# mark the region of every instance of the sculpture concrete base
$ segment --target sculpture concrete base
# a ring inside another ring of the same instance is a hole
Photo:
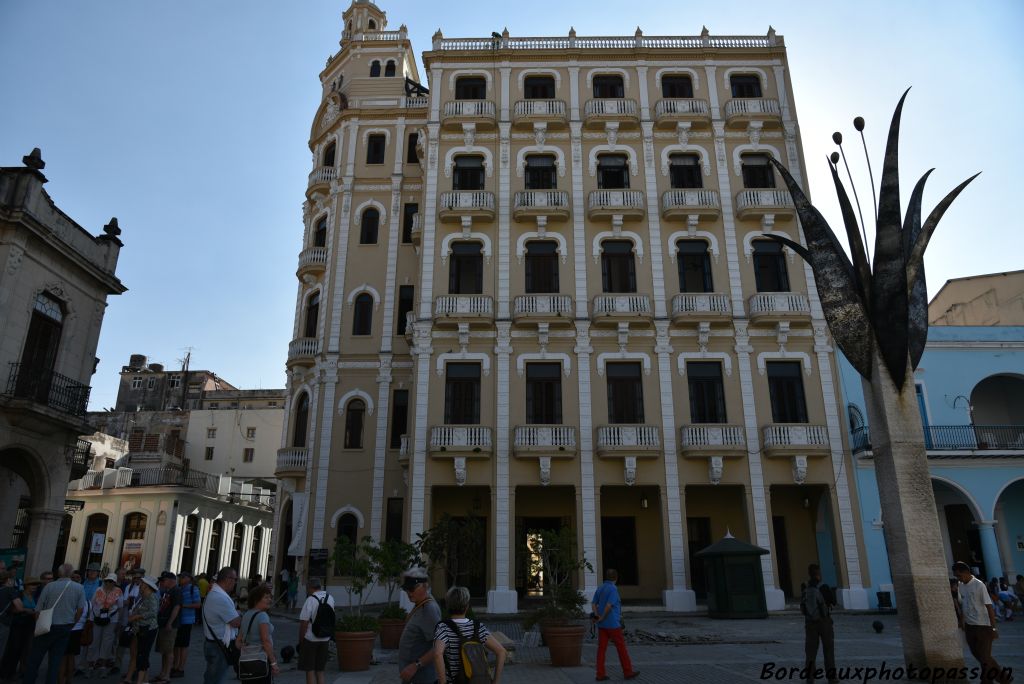
[[[766,606],[768,611],[781,611],[786,609],[786,601],[784,592],[782,590],[772,587],[765,587]]]
[[[662,593],[664,606],[666,611],[675,612],[695,612],[697,608],[695,593],[691,590],[683,589],[675,589],[673,590],[664,590]]]
[[[518,595],[516,591],[512,590],[489,590],[487,596],[487,612],[493,614],[499,614],[516,613],[518,610]]]
[[[862,587],[851,587],[838,590],[838,602],[845,610],[867,610],[870,608],[868,591]]]

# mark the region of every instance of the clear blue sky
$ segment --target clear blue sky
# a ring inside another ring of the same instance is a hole
[[[209,368],[242,388],[283,386],[286,349],[291,336],[296,286],[294,272],[301,241],[301,208],[311,158],[306,143],[321,89],[316,76],[337,47],[346,0],[181,0],[158,2],[151,0],[0,0],[0,166],[16,165],[32,147],[42,147],[51,194],[60,207],[94,234],[115,214],[119,219],[125,244],[117,273],[131,291],[110,301],[98,350],[102,361],[93,380],[93,409],[113,405],[119,368],[135,352],[173,366],[193,346],[193,367]],[[829,136],[838,127],[852,143],[852,117],[864,115],[876,173],[880,168],[887,122],[903,88],[914,85],[905,110],[902,143],[904,202],[914,182],[928,167],[936,166],[924,198],[927,210],[950,188],[977,170],[985,171],[948,212],[927,254],[929,289],[934,294],[947,278],[1022,268],[1019,220],[1022,97],[1024,2],[900,2],[637,2],[621,3],[522,1],[500,11],[495,3],[461,0],[438,3],[380,0],[392,29],[407,23],[417,55],[430,46],[430,36],[440,25],[446,36],[486,36],[507,26],[512,35],[565,35],[572,24],[580,35],[631,35],[638,24],[647,35],[697,35],[705,24],[713,34],[765,34],[770,23],[785,37],[813,195],[835,227],[840,223],[824,157],[834,149]],[[851,158],[864,200],[868,186],[861,154]]]

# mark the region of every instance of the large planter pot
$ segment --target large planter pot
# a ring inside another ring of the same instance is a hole
[[[376,637],[376,633],[372,631],[362,632],[335,632],[335,640],[338,652],[339,667],[341,671],[347,672],[368,670],[372,659],[373,647]]]
[[[378,618],[380,629],[380,636],[381,648],[386,649],[397,649],[399,645],[400,640],[405,624],[405,620],[394,618]]]
[[[551,665],[557,667],[572,667],[579,666],[581,662],[582,646],[585,633],[585,626],[578,624],[550,624],[543,626],[544,637],[549,650]]]

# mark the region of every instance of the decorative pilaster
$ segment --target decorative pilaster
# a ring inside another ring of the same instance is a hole
[[[580,504],[580,528],[582,532],[582,549],[586,558],[597,567],[597,530],[598,514],[596,503],[598,494],[594,474],[594,455],[592,409],[591,400],[591,367],[590,360],[593,353],[590,335],[590,321],[576,319],[576,343],[574,350],[577,356],[577,372],[579,381],[580,451],[580,491],[578,497]],[[584,571],[584,592],[589,598],[600,584],[596,570]]]
[[[326,500],[331,448],[331,439],[338,380],[338,361],[336,355],[330,355],[319,369],[320,381],[323,387],[322,426],[320,433],[320,441],[315,460],[315,470],[313,470],[311,458],[312,477],[307,477],[307,491],[311,496],[315,490],[315,502],[310,512],[312,516],[312,536],[309,542],[311,547],[323,548],[327,541],[324,537],[324,526],[326,514]]]
[[[431,327],[431,320],[413,321],[413,346],[411,351],[416,360],[416,395],[413,440],[413,451],[409,467],[409,533],[406,539],[413,539],[425,529],[425,521],[427,517],[425,492],[426,468],[426,451],[428,436],[428,422],[431,358],[433,353]]]
[[[495,451],[495,487],[493,499],[494,511],[495,567],[494,588],[488,592],[488,612],[513,613],[517,611],[517,594],[514,588],[514,542],[510,509],[510,420],[510,357],[513,351],[511,340],[511,321],[497,321],[497,337],[494,349],[497,371],[496,383],[497,387],[495,425],[496,438]]]
[[[382,539],[382,527],[383,509],[386,498],[384,491],[386,456],[388,445],[388,428],[392,378],[392,353],[381,353],[379,357],[379,370],[376,380],[378,384],[377,415],[372,491],[370,535],[376,540]],[[393,279],[388,279],[389,286],[393,283]]]

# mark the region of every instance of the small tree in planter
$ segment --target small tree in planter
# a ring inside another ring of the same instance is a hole
[[[592,571],[592,566],[586,558],[578,553],[575,530],[567,526],[557,531],[542,531],[540,552],[545,578],[543,606],[528,614],[524,623],[527,629],[539,624],[548,647],[552,666],[579,666],[581,658],[582,644],[585,628],[579,621],[584,615],[585,597],[575,586],[574,581],[581,570]]]
[[[376,618],[361,613],[366,592],[376,583],[370,558],[370,551],[373,546],[372,541],[368,536],[356,544],[343,535],[336,540],[333,562],[335,573],[346,578],[347,583],[343,585],[348,597],[348,609],[340,614],[336,623],[335,638],[339,656],[339,666],[342,671],[361,671],[369,669],[378,624]]]
[[[368,551],[371,570],[377,581],[386,590],[387,602],[379,616],[381,643],[381,648],[397,649],[407,613],[394,599],[394,595],[400,584],[402,573],[411,567],[422,564],[416,546],[397,540],[388,540],[381,543],[370,545]]]
[[[419,534],[415,547],[418,553],[426,557],[429,562],[428,568],[432,571],[440,569],[444,569],[448,587],[465,583],[458,580],[481,574],[484,570],[483,557],[476,552],[485,534],[484,521],[471,513],[464,517],[454,517],[445,512],[434,526]]]

